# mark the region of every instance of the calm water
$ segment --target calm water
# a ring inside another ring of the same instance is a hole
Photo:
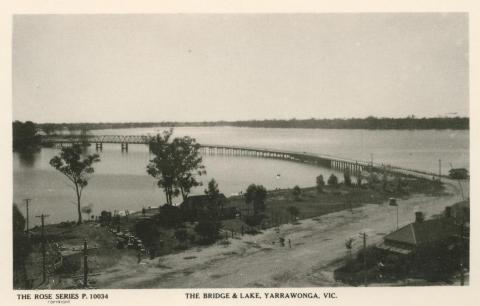
[[[297,129],[262,129],[223,127],[175,128],[175,136],[190,135],[200,143],[240,145],[326,154],[361,160],[370,160],[371,156],[378,162],[438,172],[438,159],[442,159],[443,171],[448,171],[450,165],[469,168],[469,131],[388,131]],[[139,211],[143,206],[157,206],[164,203],[164,195],[156,185],[154,180],[146,174],[145,168],[151,156],[145,145],[130,145],[128,153],[122,153],[119,145],[104,145],[101,155],[101,162],[96,165],[94,175],[84,193],[82,204],[93,204],[94,213],[98,214],[102,209]],[[264,184],[268,189],[291,187],[297,184],[303,187],[314,185],[315,177],[319,174],[326,176],[335,171],[291,162],[242,156],[235,157],[205,156],[203,161],[208,174],[201,179],[206,183],[212,176],[216,179],[222,192],[228,195],[244,190],[250,183]],[[55,222],[75,219],[74,193],[63,176],[50,167],[49,161],[59,150],[47,148],[30,156],[24,156],[14,153],[13,160],[14,200],[23,210],[22,198],[32,198],[30,217],[43,212],[50,214],[49,222]],[[163,131],[163,127],[135,129],[99,130],[91,133],[104,135],[121,134],[129,135],[154,134]],[[202,193],[205,187],[199,187],[193,193]],[[90,147],[91,153],[96,150]]]

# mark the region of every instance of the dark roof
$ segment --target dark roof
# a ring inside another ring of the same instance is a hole
[[[384,237],[385,242],[395,242],[417,246],[424,244],[441,241],[458,234],[459,228],[455,224],[453,218],[443,218],[439,219],[426,220],[421,222],[415,222],[405,226],[390,234]]]
[[[186,206],[195,205],[205,205],[209,203],[209,197],[206,195],[191,195],[193,196],[188,196],[188,198],[180,205],[188,205]],[[222,193],[220,193],[217,199],[222,201],[226,199],[225,195]]]

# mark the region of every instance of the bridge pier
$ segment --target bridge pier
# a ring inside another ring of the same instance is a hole
[[[121,151],[123,152],[125,152],[123,151],[128,152],[128,143],[122,142],[121,145]]]

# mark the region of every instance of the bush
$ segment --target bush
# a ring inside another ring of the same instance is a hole
[[[316,187],[318,192],[323,192],[323,187],[324,189],[325,184],[324,180],[323,175],[320,175],[316,177]]]
[[[201,236],[202,240],[202,242],[206,243],[210,243],[214,242],[217,238],[219,233],[220,227],[220,223],[216,221],[212,220],[201,220],[195,227],[194,229],[197,234]]]
[[[174,236],[175,234],[175,238],[182,244],[187,241],[188,237],[188,233],[186,229],[184,228],[180,228],[176,230]]]
[[[291,219],[294,220],[296,219],[300,212],[298,208],[294,206],[290,206],[286,208],[288,212],[291,216]]]
[[[175,227],[181,224],[184,220],[183,213],[180,208],[175,206],[169,205],[164,205],[159,208],[160,213],[157,216],[157,220],[160,225],[167,228]]]
[[[107,211],[103,210],[100,215],[99,220],[102,226],[106,226],[111,224],[110,223],[112,222],[112,213]]]
[[[296,201],[300,200],[301,190],[299,186],[298,185],[294,186],[294,187],[292,191],[292,193]]]
[[[333,187],[337,187],[338,185],[338,180],[337,176],[336,176],[333,174],[331,174],[328,180],[328,185]]]
[[[343,175],[344,175],[344,184],[347,186],[351,186],[352,184],[351,178],[350,171],[346,170]]]
[[[158,238],[160,234],[159,229],[158,231],[157,225],[151,220],[146,219],[142,220],[139,220],[134,226],[134,231],[136,235],[137,236],[143,241],[145,245],[149,245],[154,243]]]
[[[252,227],[254,227],[259,226],[265,217],[265,215],[263,214],[256,214],[254,215],[246,216],[244,221],[245,221],[246,224]]]

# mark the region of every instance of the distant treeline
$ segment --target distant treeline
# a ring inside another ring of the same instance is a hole
[[[336,119],[315,119],[261,120],[229,121],[179,122],[168,121],[158,122],[136,122],[114,123],[49,123],[37,124],[46,134],[49,134],[66,130],[71,131],[101,129],[138,128],[160,127],[183,126],[228,126],[241,127],[264,128],[307,128],[312,129],[316,128],[321,129],[453,129],[462,130],[469,129],[469,117],[447,117],[425,118],[416,118],[411,116],[403,118],[378,118],[374,117],[360,118]]]

